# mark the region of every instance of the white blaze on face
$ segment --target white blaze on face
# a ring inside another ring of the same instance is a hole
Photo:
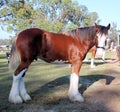
[[[103,49],[105,45],[105,42],[107,35],[103,34],[102,35],[100,34],[96,35],[98,36],[98,47],[96,53],[97,58],[98,57],[102,57],[104,53],[104,49]]]

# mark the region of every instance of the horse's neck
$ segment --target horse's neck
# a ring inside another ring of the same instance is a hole
[[[93,40],[92,39],[90,43],[89,41],[89,45],[88,52],[92,47],[97,46],[98,46],[98,40],[99,39],[95,38]]]
[[[84,47],[84,53],[87,54],[87,53],[92,47],[97,46],[97,42],[96,39],[92,39],[94,40],[89,40],[85,41],[83,45]]]

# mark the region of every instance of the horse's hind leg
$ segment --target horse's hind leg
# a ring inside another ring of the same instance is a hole
[[[16,104],[18,103],[22,103],[24,99],[25,102],[29,100],[31,100],[30,96],[28,95],[25,88],[24,79],[25,73],[27,70],[27,69],[31,62],[22,62],[18,67],[15,72],[15,75],[13,75],[13,82],[11,90],[9,96],[9,101]]]
[[[30,100],[31,100],[31,98],[27,92],[26,90],[24,81],[25,77],[24,78],[25,74],[20,80],[20,95],[22,99],[26,102]]]

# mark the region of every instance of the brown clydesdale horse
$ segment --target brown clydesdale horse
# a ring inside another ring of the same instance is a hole
[[[88,51],[98,42],[102,40],[103,41],[105,40],[108,34],[108,31],[110,27],[110,23],[107,27],[95,24],[95,26],[80,28],[73,30],[69,32],[68,31],[69,35],[67,34],[59,33],[59,34],[46,31],[36,28],[27,29],[23,31],[18,34],[15,41],[12,46],[11,53],[10,61],[9,65],[11,68],[15,68],[15,71],[13,75],[13,81],[11,90],[9,96],[9,101],[16,104],[25,101],[25,102],[32,99],[31,98],[26,91],[24,82],[25,74],[26,73],[28,68],[32,62],[37,57],[49,63],[51,63],[57,61],[61,61],[61,60],[66,63],[66,62],[72,64],[72,73],[70,77],[70,85],[68,95],[71,101],[78,101],[83,103],[84,99],[78,90],[79,76],[80,68],[81,70],[82,61],[85,57]]]

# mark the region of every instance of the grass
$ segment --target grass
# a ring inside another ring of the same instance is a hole
[[[26,79],[25,81],[27,90],[33,100],[27,103],[25,103],[17,105],[12,104],[8,102],[9,90],[10,92],[12,81],[12,74],[13,74],[8,68],[7,60],[5,57],[5,53],[3,52],[4,53],[0,53],[0,112],[31,112],[48,112],[75,112],[81,112],[78,110],[81,110],[85,112],[89,112],[90,108],[93,108],[92,104],[91,106],[90,104],[88,108],[85,108],[86,104],[79,105],[78,103],[73,103],[69,101],[67,94],[69,86],[69,76],[71,73],[71,68],[67,65],[62,64],[64,65],[49,64],[43,61],[36,61],[32,63],[26,75]],[[86,87],[87,87],[93,83],[97,80],[104,78],[106,77],[105,72],[107,68],[108,70],[108,65],[104,64],[99,60],[95,60],[95,62],[98,66],[94,69],[90,69],[90,62],[83,63],[83,65],[80,72],[80,83]],[[112,56],[113,52],[107,52],[106,59],[108,59]],[[86,88],[82,88],[80,90],[82,94]],[[88,57],[90,57],[90,54],[88,54]]]

